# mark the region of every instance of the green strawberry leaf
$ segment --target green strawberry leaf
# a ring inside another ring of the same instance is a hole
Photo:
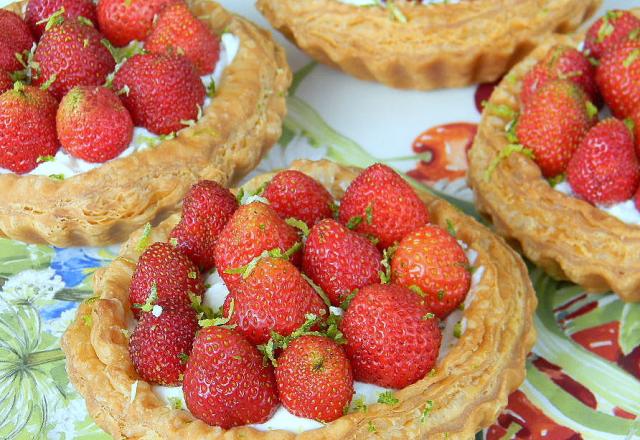
[[[640,303],[627,303],[624,306],[620,320],[619,344],[624,355],[628,355],[632,351],[638,346],[640,345]]]

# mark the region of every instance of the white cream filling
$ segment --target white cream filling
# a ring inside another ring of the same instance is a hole
[[[57,153],[52,161],[44,162],[40,164],[33,170],[25,174],[48,176],[55,175],[67,178],[92,170],[104,164],[102,163],[92,163],[72,156],[61,148]],[[240,44],[239,38],[229,32],[221,35],[220,56],[213,73],[200,77],[207,91],[212,82],[219,86],[224,71],[233,61],[239,50]],[[142,127],[135,127],[131,143],[116,159],[126,157],[138,151],[142,151],[155,145],[160,140],[161,136],[154,134]],[[207,96],[203,104],[203,111],[211,104],[212,99]],[[14,173],[12,171],[0,167],[0,174]]]
[[[254,424],[249,426],[261,431],[282,430],[298,433],[320,428],[324,425],[320,422],[310,419],[298,417],[292,414],[280,404],[273,417],[263,424]],[[454,336],[454,328],[459,321],[461,325],[461,335],[466,329],[466,320],[463,316],[463,311],[455,309],[444,322],[443,335],[438,361],[442,360],[459,339]],[[229,291],[218,273],[215,269],[207,278],[206,282],[209,286],[204,295],[203,304],[215,309],[222,306]],[[152,389],[163,402],[172,407],[178,402],[178,407],[188,411],[184,397],[182,387],[171,387],[152,385]],[[376,404],[380,393],[391,389],[356,381],[354,385],[354,399],[362,398],[365,404],[369,405]],[[473,300],[478,286],[484,274],[484,267],[477,267],[473,274],[470,288],[464,303],[465,309],[469,307]],[[477,259],[478,253],[464,243],[459,241],[465,251],[469,264],[473,266]],[[331,306],[331,311],[336,314],[342,314],[342,309]],[[135,325],[135,321],[129,323],[130,331]]]
[[[640,212],[636,207],[633,199],[631,199],[626,201],[607,206],[603,205],[596,205],[597,208],[617,218],[625,223],[633,225],[640,225]],[[572,189],[568,181],[566,180],[555,185],[554,189],[569,196],[579,198]]]

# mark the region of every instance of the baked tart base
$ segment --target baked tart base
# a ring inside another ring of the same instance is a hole
[[[485,171],[508,143],[505,134],[505,127],[509,120],[485,110],[469,158],[469,182],[475,192],[478,209],[490,217],[498,233],[517,243],[525,255],[555,278],[571,281],[593,291],[613,290],[625,301],[640,302],[640,254],[640,227],[625,223],[584,201],[554,190],[544,178],[535,162],[522,154],[513,154],[501,161],[491,174],[490,179],[485,178]],[[493,92],[489,102],[494,105],[506,105],[516,110],[520,109],[519,96],[523,76],[555,45],[560,44],[578,47],[584,39],[584,35],[551,36],[511,71]]]
[[[102,245],[124,241],[131,232],[148,222],[156,224],[178,209],[183,196],[191,185],[200,179],[209,179],[224,184],[249,172],[280,136],[282,121],[286,112],[286,92],[292,78],[284,50],[274,42],[270,34],[244,19],[227,12],[218,4],[208,0],[193,0],[188,2],[195,15],[205,22],[218,34],[226,29],[240,39],[240,48],[232,64],[227,66],[215,97],[195,125],[181,130],[175,139],[164,141],[155,147],[108,162],[98,168],[61,181],[42,176],[7,174],[0,175],[0,236],[32,243],[48,243],[63,247],[82,245]],[[20,4],[12,4],[13,12],[20,12]]]
[[[72,382],[86,400],[88,410],[97,423],[115,438],[172,438],[279,439],[364,438],[369,436],[369,422],[374,423],[378,434],[384,436],[471,439],[478,430],[491,424],[507,403],[508,395],[521,384],[525,376],[525,359],[536,338],[532,320],[537,301],[523,261],[503,240],[443,200],[422,191],[420,196],[429,209],[432,223],[445,227],[448,219],[456,225],[458,238],[468,244],[478,254],[475,265],[484,267],[482,279],[476,287],[474,300],[463,312],[468,324],[463,335],[436,367],[435,373],[395,393],[400,402],[393,406],[380,404],[370,406],[367,411],[348,414],[322,428],[298,434],[281,430],[264,432],[248,427],[238,427],[227,431],[207,425],[187,412],[170,408],[153,392],[149,383],[139,380],[129,356],[128,341],[123,332],[131,318],[129,299],[129,286],[138,256],[136,246],[142,232],[136,231],[122,248],[121,255],[107,268],[99,270],[94,278],[96,299],[82,304],[75,320],[64,335],[62,345],[67,357],[67,369]],[[326,161],[315,162],[299,161],[291,166],[319,180],[336,197],[341,197],[350,181],[360,172]],[[171,229],[179,220],[179,214],[175,214],[152,230],[152,241],[166,240]],[[253,191],[272,177],[273,173],[255,178],[244,187]]]
[[[555,32],[566,33],[575,29],[595,11],[600,4],[600,0],[486,0],[464,1],[453,4],[418,4],[403,0],[393,2],[408,21],[404,22],[394,18],[384,7],[362,7],[343,3],[337,0],[257,0],[257,7],[271,24],[310,56],[323,63],[336,67],[357,78],[377,81],[393,87],[425,90],[446,87],[458,87],[480,82],[494,81],[529,52],[549,34]]]

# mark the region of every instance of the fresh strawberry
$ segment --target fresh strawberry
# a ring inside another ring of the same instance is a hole
[[[204,290],[204,285],[200,274],[197,268],[186,256],[169,244],[159,242],[151,245],[141,254],[131,281],[129,297],[132,311],[136,318],[140,318],[141,307],[157,305],[164,307],[177,307],[191,304],[190,295],[197,295],[202,297]]]
[[[335,204],[332,195],[316,180],[297,170],[286,170],[276,174],[266,187],[262,196],[269,200],[270,205],[283,219],[294,218],[304,222],[311,228],[318,220],[334,217],[332,208]]]
[[[175,239],[177,248],[187,256],[205,272],[214,266],[214,250],[217,239],[224,227],[238,207],[236,197],[227,189],[212,181],[204,180],[193,185],[184,197],[181,220],[174,228],[170,235],[171,239]]]
[[[362,172],[349,186],[341,202],[339,213],[339,219],[341,223],[351,226],[355,225],[355,231],[379,238],[378,248],[382,249],[390,246],[395,242],[400,241],[406,234],[429,222],[429,214],[426,207],[413,190],[399,175],[388,166],[379,163],[371,166]]]
[[[435,366],[442,338],[437,319],[423,303],[419,296],[404,287],[394,284],[376,284],[359,289],[343,316],[340,328],[347,342],[345,349],[350,360],[356,380],[385,387],[401,389],[421,379]]]
[[[96,27],[98,23],[96,11],[96,7],[91,0],[28,0],[25,16],[25,20],[34,36],[39,39],[45,31],[46,23],[50,16],[57,12],[61,12],[62,18],[74,20],[79,17],[83,17],[90,20]]]
[[[406,236],[399,244],[393,255],[391,262],[391,280],[396,283],[412,290],[424,298],[426,305],[442,320],[464,300],[469,290],[471,277],[468,259],[459,243],[444,229],[436,225],[427,225]]]
[[[570,161],[567,170],[567,177],[573,191],[588,202],[594,204],[611,204],[627,200],[634,195],[640,183],[640,166],[635,151],[633,136],[628,127],[622,121],[612,118],[600,122],[590,130]]]
[[[283,336],[287,336],[299,327],[304,324],[306,315],[328,316],[328,309],[320,297],[307,282],[296,267],[286,259],[265,257],[261,259],[243,282],[227,296],[224,305],[224,313],[227,317],[234,308],[229,323],[237,325],[236,330],[255,345],[266,343],[270,337],[270,332],[274,331]]]
[[[152,54],[138,54],[128,59],[117,72],[113,82],[114,90],[120,91],[122,100],[131,113],[134,123],[144,127],[157,134],[168,134],[184,128],[184,121],[197,119],[200,109],[204,102],[205,94],[205,89],[203,84],[190,62],[182,56],[167,56]]]
[[[36,85],[50,84],[48,89],[57,99],[61,99],[74,86],[83,85],[97,86],[104,83],[107,76],[115,68],[115,61],[109,50],[102,42],[103,37],[94,27],[76,19],[70,19],[53,26],[43,34],[34,54],[34,60],[37,64],[36,75],[32,81]]]
[[[592,24],[587,33],[585,41],[585,51],[591,56],[597,59],[601,58],[610,49],[625,41],[629,36],[629,34],[640,27],[640,20],[635,15],[628,11],[620,10],[611,10],[604,15]]]
[[[594,102],[598,102],[598,92],[595,80],[595,68],[583,53],[574,48],[567,46],[557,45],[550,49],[546,56],[527,73],[523,80],[520,98],[522,105],[526,107],[537,90],[553,79],[566,79],[574,83],[584,91],[590,101]]]
[[[0,150],[0,167],[5,168],[20,174],[33,170],[38,164],[38,158],[42,156],[55,155],[59,148],[56,132],[55,117],[57,102],[49,93],[33,86],[26,86],[18,82],[12,90],[7,91],[0,96]]]
[[[184,306],[177,308],[158,308],[152,312],[144,313],[133,332],[129,341],[129,352],[135,368],[137,372],[143,380],[162,385],[173,386],[181,384],[187,360],[190,354],[195,335],[199,328],[197,314],[190,306]]]
[[[640,106],[632,112],[630,119],[633,125],[634,133],[634,139],[636,147],[636,153],[639,159],[640,157]]]
[[[143,41],[152,30],[154,18],[165,6],[182,0],[99,0],[97,7],[97,12],[100,29],[111,42],[116,46],[124,46],[134,40]]]
[[[597,70],[596,79],[602,95],[615,116],[622,118],[629,116],[640,106],[640,64],[640,35],[635,39],[630,39],[607,52],[601,59]]]
[[[183,384],[183,391],[188,409],[196,417],[206,423],[226,429],[236,426],[264,422],[270,418],[277,408],[278,400],[274,375],[272,366],[263,362],[263,357],[254,346],[238,333],[223,327],[210,326],[199,331],[194,342],[192,351],[187,364]]]
[[[348,229],[333,219],[325,219],[318,222],[311,230],[304,249],[303,260],[303,268],[305,273],[317,284],[323,289],[334,306],[339,306],[349,295],[354,290],[379,281],[379,273],[382,269],[382,256],[376,247],[366,238]]]
[[[261,202],[252,202],[237,209],[218,237],[214,252],[216,267],[227,286],[232,292],[242,280],[242,273],[245,267],[256,257],[267,251],[278,249],[283,254],[290,250],[295,251],[291,257],[293,263],[299,266],[300,258],[300,252],[294,249],[294,245],[299,244],[299,237],[296,229],[286,224],[271,207]]]
[[[6,70],[10,72],[22,69],[23,67],[16,55],[30,50],[34,44],[34,40],[28,27],[24,21],[16,14],[4,9],[0,9],[0,69]]]
[[[564,172],[572,155],[595,120],[597,109],[585,99],[585,95],[579,87],[567,80],[552,80],[536,92],[520,117],[516,127],[516,132],[519,142],[525,147],[531,150],[535,156],[535,160],[545,177],[552,177]]]
[[[57,131],[60,142],[67,152],[73,156],[89,162],[99,163],[107,161],[120,155],[130,144],[133,132],[133,124],[129,114],[118,97],[112,90],[98,86],[76,86],[61,101],[57,114]]]
[[[0,69],[0,95],[6,91],[7,91],[13,88],[13,81],[9,72]]]
[[[288,345],[278,359],[278,364],[275,371],[278,391],[282,403],[286,409],[296,416],[318,420],[326,423],[334,420],[342,416],[344,408],[348,406],[354,393],[352,369],[343,348],[331,339],[322,336],[306,335],[298,338]]]
[[[160,13],[154,27],[145,42],[145,49],[152,53],[171,55],[183,55],[193,63],[199,75],[212,73],[219,58],[220,52],[220,37],[213,33],[208,26],[193,15],[185,3],[179,2],[168,5]]]

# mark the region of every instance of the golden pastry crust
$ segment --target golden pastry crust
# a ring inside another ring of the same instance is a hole
[[[369,422],[375,426],[378,434],[384,437],[471,439],[477,431],[493,422],[501,409],[506,406],[508,396],[525,378],[525,359],[535,340],[532,318],[536,305],[536,298],[523,261],[502,239],[446,202],[427,193],[420,193],[421,197],[430,210],[433,222],[445,227],[449,219],[455,224],[457,236],[478,253],[475,265],[485,267],[482,279],[476,287],[474,301],[463,311],[467,322],[466,330],[458,342],[437,366],[436,373],[396,393],[400,403],[394,406],[378,404],[369,407],[367,412],[349,414],[322,428],[297,435],[284,431],[261,432],[246,426],[225,431],[205,424],[184,411],[169,408],[153,393],[148,383],[139,380],[135,400],[130,400],[131,387],[138,378],[129,356],[127,339],[122,332],[131,318],[128,296],[128,288],[138,255],[135,248],[142,232],[135,232],[122,249],[121,255],[107,268],[96,272],[95,293],[99,299],[81,305],[76,318],[63,337],[62,345],[67,357],[67,367],[71,381],[85,398],[90,413],[98,424],[116,438],[261,439],[318,439],[335,438],[350,439],[370,437]],[[358,170],[343,167],[328,161],[313,162],[299,161],[291,166],[317,179],[337,197],[341,197],[348,183],[358,174]],[[169,232],[179,219],[176,213],[153,230],[152,240],[166,240]],[[274,175],[268,174],[252,180],[245,188],[256,188]],[[432,410],[426,417],[421,414],[432,400]],[[88,326],[83,316],[92,316]]]
[[[338,68],[358,78],[377,81],[393,87],[425,90],[444,87],[457,87],[495,80],[552,32],[566,33],[576,28],[596,10],[602,0],[483,0],[465,1],[455,4],[420,5],[403,0],[394,1],[408,19],[407,24],[391,19],[388,11],[379,7],[362,7],[346,4],[336,0],[257,0],[257,6],[271,24],[312,57],[324,63]]]
[[[570,280],[590,290],[596,291],[613,290],[625,301],[640,302],[640,255],[640,227],[627,224],[586,202],[554,190],[543,177],[534,161],[521,154],[513,154],[501,162],[487,180],[484,175],[486,169],[508,143],[504,130],[508,120],[485,110],[470,155],[469,181],[475,192],[478,209],[491,217],[498,233],[517,242],[526,256],[556,278]],[[490,102],[496,105],[506,105],[516,110],[520,108],[519,99],[522,78],[535,63],[540,60],[554,44],[564,44],[576,47],[584,40],[583,35],[550,37],[528,57],[512,69],[492,94]]]
[[[0,236],[33,243],[49,243],[57,246],[100,245],[124,241],[132,231],[148,222],[157,223],[176,211],[184,194],[193,183],[201,179],[209,179],[225,184],[251,170],[281,134],[281,126],[286,110],[286,92],[292,78],[283,49],[273,41],[270,34],[242,18],[229,13],[216,3],[206,0],[193,0],[189,4],[194,14],[207,23],[214,32],[219,33],[226,29],[240,39],[240,48],[233,62],[226,68],[216,95],[196,124],[181,131],[175,139],[165,141],[157,146],[107,163],[91,171],[60,181],[43,176],[7,174],[0,175]],[[20,5],[12,5],[13,10],[19,12]]]

